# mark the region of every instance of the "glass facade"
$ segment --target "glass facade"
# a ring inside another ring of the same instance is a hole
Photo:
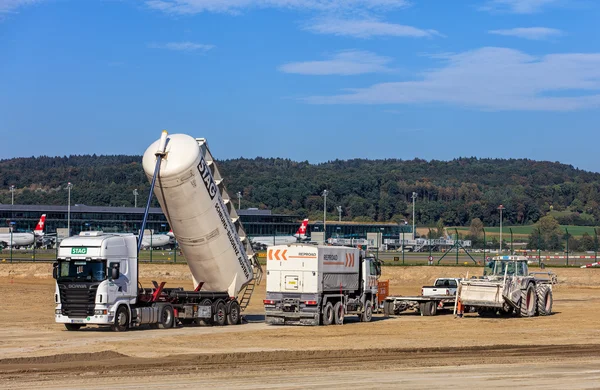
[[[144,212],[144,208],[122,207],[109,207],[78,205],[72,205],[70,212],[70,226],[73,234],[86,230],[101,230],[107,232],[128,232],[137,233],[141,226]],[[45,233],[56,233],[57,228],[67,228],[68,212],[68,206],[6,205],[0,205],[0,227],[6,228],[12,225],[15,232],[33,231],[42,214],[47,214]],[[270,210],[236,210],[249,237],[258,236],[291,235],[296,233],[302,221],[302,217],[295,215],[284,215],[272,214]],[[328,221],[327,226],[327,237],[360,238],[366,238],[367,233],[381,232],[384,238],[398,238],[402,231],[406,233],[411,233],[411,226],[392,223],[363,223]],[[158,233],[167,233],[170,229],[165,216],[160,208],[151,208],[148,216],[147,229],[151,229]],[[307,235],[314,231],[323,232],[323,224],[321,220],[308,224]]]

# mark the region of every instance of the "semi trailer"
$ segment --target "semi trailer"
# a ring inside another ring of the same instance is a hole
[[[248,304],[255,286],[262,278],[262,270],[254,254],[205,140],[182,134],[169,135],[164,131],[160,139],[148,147],[143,157],[143,167],[151,183],[151,187],[170,225],[189,266],[195,290],[187,291],[182,288],[166,288],[164,283],[153,282],[153,287],[142,287],[138,275],[138,255],[142,238],[129,234],[110,234],[99,232],[84,232],[61,242],[53,273],[56,280],[55,322],[64,323],[67,330],[76,330],[87,325],[107,325],[117,332],[147,324],[156,328],[169,328],[178,323],[240,324],[242,312]],[[146,210],[144,226],[151,198],[150,195]]]
[[[366,257],[363,251],[347,247],[319,246],[304,244],[290,244],[270,247],[267,252],[266,296],[264,302],[266,323],[273,324],[325,325],[343,324],[346,315],[357,314],[359,321],[369,322],[372,318],[373,310],[377,302],[378,280],[381,274],[380,263],[373,257]]]

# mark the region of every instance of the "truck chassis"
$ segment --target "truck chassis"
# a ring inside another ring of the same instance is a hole
[[[449,310],[454,307],[455,297],[453,296],[442,295],[438,296],[396,296],[398,297],[391,296],[386,298],[383,302],[383,311],[386,316],[398,315],[403,312],[412,309],[424,316],[434,316],[438,314],[438,311],[447,309]]]

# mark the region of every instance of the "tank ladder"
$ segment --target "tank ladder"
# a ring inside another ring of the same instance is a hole
[[[261,266],[256,255],[254,255],[251,260],[253,268],[253,278],[245,287],[242,292],[238,296],[239,303],[241,308],[242,312],[246,309],[250,301],[256,286],[260,285],[263,275],[263,271]]]

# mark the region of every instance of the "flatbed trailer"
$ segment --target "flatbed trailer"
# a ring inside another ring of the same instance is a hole
[[[422,296],[388,296],[383,302],[383,311],[386,316],[398,315],[402,312],[409,310],[414,310],[424,316],[433,316],[437,314],[439,310],[453,310],[455,303],[455,296],[450,295]]]

